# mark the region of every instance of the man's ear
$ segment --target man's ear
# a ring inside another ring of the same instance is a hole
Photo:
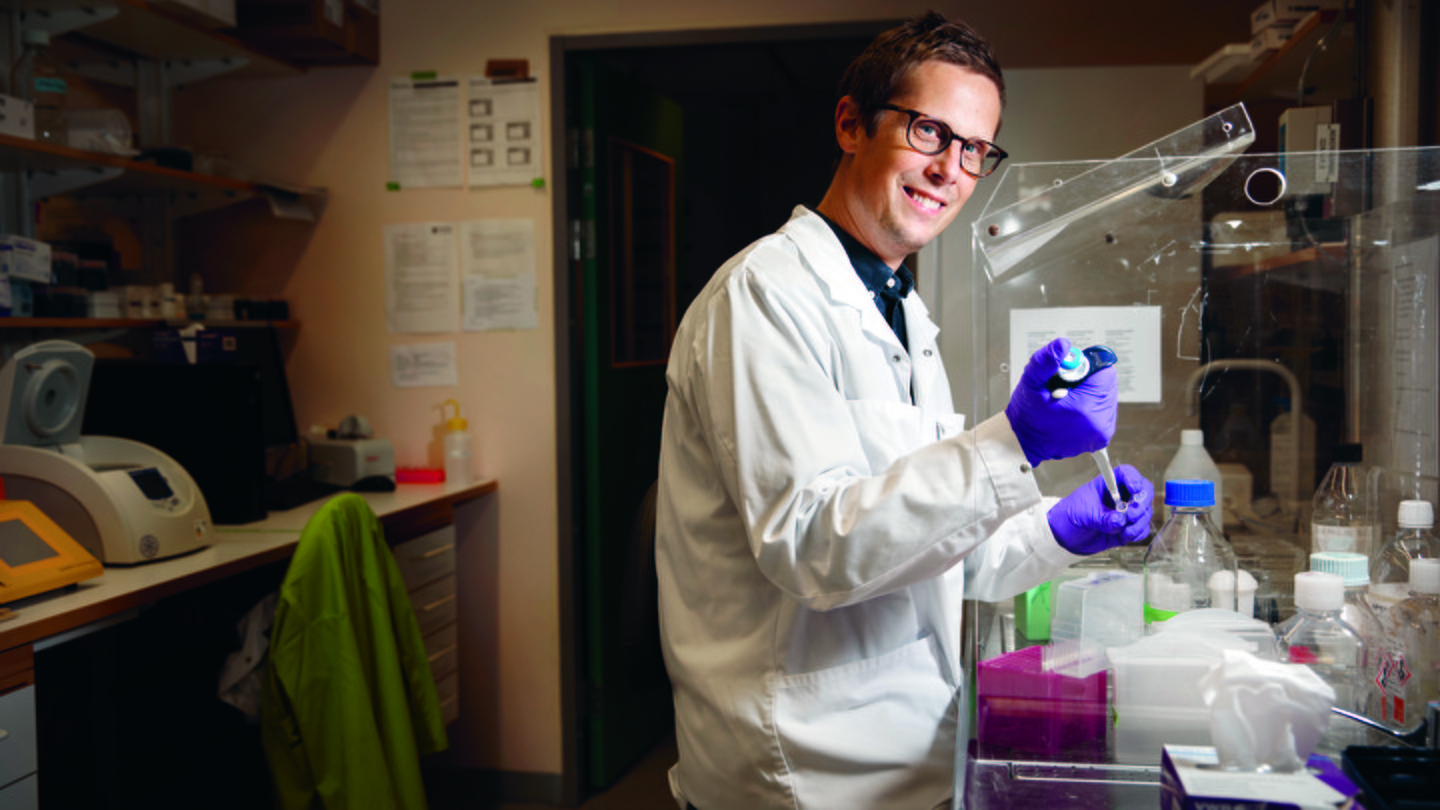
[[[849,95],[841,98],[837,105],[834,118],[837,143],[843,154],[854,154],[858,148],[859,139],[864,136],[864,123],[859,106]]]

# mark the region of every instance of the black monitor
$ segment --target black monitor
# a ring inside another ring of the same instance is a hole
[[[261,411],[265,447],[270,448],[290,447],[298,443],[298,433],[285,366],[285,360],[278,331],[274,326],[234,329],[235,349],[233,362],[252,365],[258,370],[260,379]]]

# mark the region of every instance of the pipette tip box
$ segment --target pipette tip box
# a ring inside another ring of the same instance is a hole
[[[1104,670],[1083,678],[1045,671],[1041,646],[1031,646],[981,662],[977,666],[977,738],[981,743],[1043,753],[1054,753],[1105,735],[1107,674]]]

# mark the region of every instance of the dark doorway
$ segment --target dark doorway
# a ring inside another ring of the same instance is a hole
[[[837,153],[833,133],[834,90],[845,67],[889,21],[861,24],[552,38],[554,154],[565,156],[565,172],[555,172],[557,367],[564,762],[562,789],[567,806],[605,788],[669,733],[671,696],[659,652],[653,563],[637,531],[655,475],[664,395],[664,364],[673,330],[689,303],[719,267],[747,244],[781,227],[796,205],[816,206],[828,185]]]

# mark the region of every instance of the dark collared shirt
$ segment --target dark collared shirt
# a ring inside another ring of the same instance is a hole
[[[855,271],[870,293],[881,314],[891,326],[902,345],[908,348],[904,310],[901,301],[914,287],[913,275],[903,264],[894,271],[867,247],[827,217],[821,214],[822,219],[828,224],[840,240]]]

